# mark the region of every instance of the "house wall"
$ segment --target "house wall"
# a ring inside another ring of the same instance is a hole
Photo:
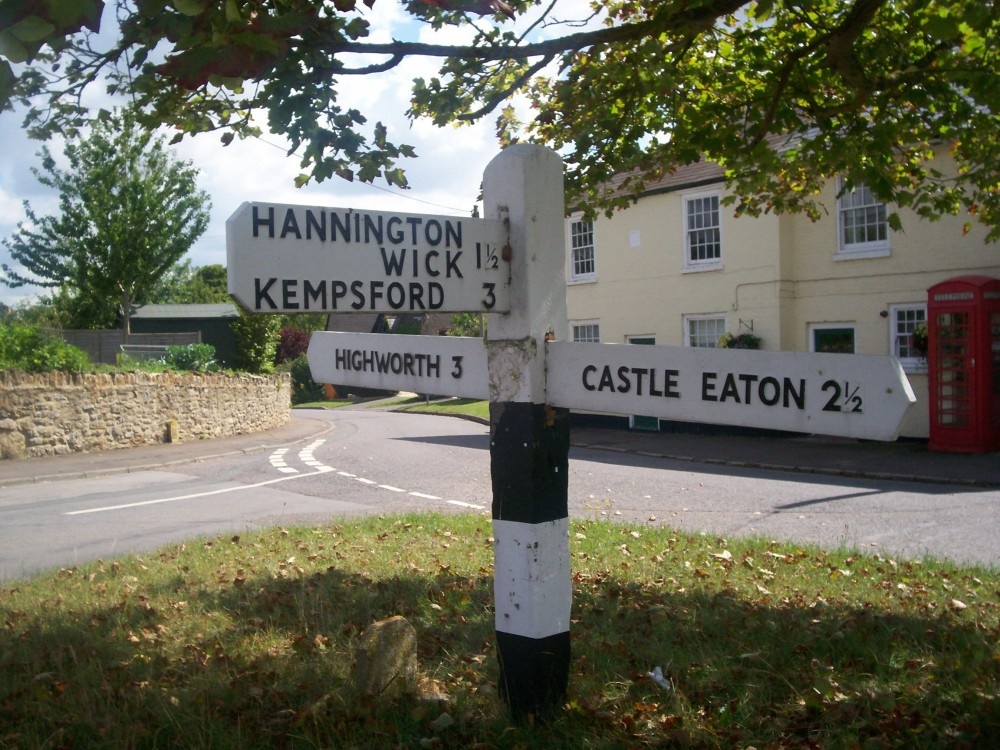
[[[685,269],[683,237],[683,194],[704,192],[702,187],[687,192],[661,194],[640,200],[636,205],[608,220],[595,221],[596,282],[569,283],[567,298],[570,322],[595,319],[600,321],[602,342],[625,343],[629,336],[654,335],[658,344],[679,345],[683,340],[683,315],[725,313],[729,332],[738,333],[740,321],[777,332],[781,298],[779,224],[774,217],[739,224],[725,208],[721,219],[724,250],[723,265],[720,269],[692,271]],[[765,348],[777,348],[777,340],[764,341]]]
[[[600,323],[602,342],[623,342],[629,334],[654,334],[658,345],[684,344],[682,320],[685,314],[725,313],[728,332],[735,334],[750,324],[765,350],[810,351],[810,325],[847,323],[855,328],[855,353],[887,356],[892,351],[890,305],[926,303],[929,286],[952,277],[974,272],[1000,278],[1000,246],[985,243],[986,230],[976,223],[966,230],[967,217],[948,217],[936,222],[923,221],[911,211],[901,210],[902,232],[890,232],[890,253],[884,257],[838,259],[837,183],[831,179],[820,198],[828,213],[816,223],[801,215],[733,218],[731,209],[722,208],[722,269],[694,272],[684,270],[683,198],[686,192],[703,192],[711,188],[672,191],[642,197],[629,209],[595,221],[596,282],[567,285],[567,304],[570,323],[589,319]],[[918,399],[902,425],[901,436],[923,438],[929,435],[927,376],[919,370],[906,373]]]

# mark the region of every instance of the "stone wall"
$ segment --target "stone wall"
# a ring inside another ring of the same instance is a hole
[[[57,373],[29,374],[10,371],[0,373],[0,458],[24,458],[79,452],[93,452],[176,440],[185,441],[229,436],[266,430],[286,423],[290,417],[290,382],[288,374],[267,376],[179,373]]]

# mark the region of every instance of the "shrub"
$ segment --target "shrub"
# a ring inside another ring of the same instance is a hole
[[[219,370],[219,365],[214,361],[215,349],[213,345],[205,343],[196,344],[168,346],[164,358],[164,363],[177,370],[196,372],[214,372]]]
[[[455,314],[451,318],[450,325],[446,335],[453,336],[478,337],[484,336],[485,321],[485,317],[477,313],[469,312]]]
[[[323,386],[312,379],[311,371],[307,358],[304,354],[292,360],[290,371],[292,391],[291,400],[293,405],[298,404],[324,400],[325,394]]]
[[[265,374],[273,372],[275,356],[279,338],[280,315],[252,314],[241,311],[239,318],[233,321],[230,325],[236,339],[237,349],[237,367],[251,373]]]
[[[18,324],[7,326],[0,326],[0,370],[17,369],[29,372],[63,371],[80,372],[92,369],[88,355],[82,350],[63,341],[56,336],[45,334],[36,328]]]
[[[307,351],[310,335],[307,331],[286,327],[280,330],[280,340],[278,344],[275,362],[281,364],[294,360]]]

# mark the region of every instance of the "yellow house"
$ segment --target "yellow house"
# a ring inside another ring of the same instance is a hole
[[[965,233],[966,217],[947,217],[931,223],[901,208],[902,231],[895,232],[886,224],[887,207],[877,202],[865,186],[849,186],[838,200],[840,180],[830,180],[821,198],[829,213],[816,223],[801,215],[769,215],[737,218],[721,201],[727,193],[720,167],[702,162],[681,169],[652,186],[627,210],[589,222],[574,214],[567,218],[567,300],[571,339],[585,341],[714,347],[724,334],[757,336],[763,350],[847,352],[898,356],[918,400],[902,424],[901,437],[929,437],[926,362],[912,343],[913,329],[926,320],[927,289],[936,283],[965,273],[1000,277],[1000,246],[985,243],[986,230],[976,223]]]

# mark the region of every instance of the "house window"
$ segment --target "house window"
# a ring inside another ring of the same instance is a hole
[[[890,352],[899,359],[904,371],[911,372],[926,372],[926,363],[925,352],[920,351],[914,346],[913,335],[918,326],[927,323],[926,304],[910,304],[908,305],[895,305],[890,307]]]
[[[571,329],[572,341],[577,342],[596,343],[600,343],[600,326],[598,322],[594,321],[580,321],[571,324]]]
[[[855,330],[853,325],[847,324],[819,324],[810,326],[810,351],[821,353],[855,353]]]
[[[842,183],[841,194],[838,200],[839,228],[840,232],[838,254],[839,258],[880,257],[888,256],[890,251],[886,205],[878,201],[866,185],[851,186]]]
[[[690,270],[720,267],[722,258],[721,231],[719,205],[720,197],[718,193],[692,195],[684,197],[685,227],[685,244],[686,250],[685,267]]]
[[[596,270],[593,221],[571,220],[570,225],[570,282],[594,281],[596,277]]]
[[[684,346],[696,347],[716,348],[719,338],[725,333],[726,325],[725,315],[692,315],[684,317]]]

